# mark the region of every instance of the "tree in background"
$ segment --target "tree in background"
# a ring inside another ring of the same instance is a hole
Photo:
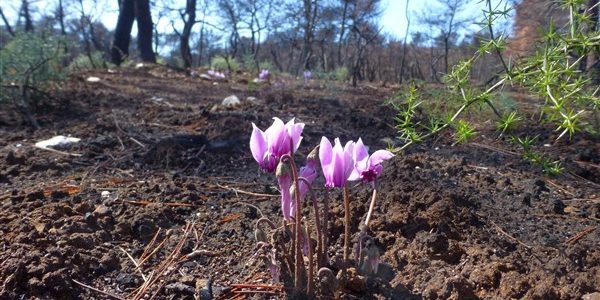
[[[129,52],[130,35],[134,20],[137,20],[138,36],[138,45],[141,61],[156,63],[155,55],[152,48],[152,38],[153,26],[149,0],[120,0],[119,15],[114,35],[113,43],[111,49],[111,59],[114,64],[120,65],[124,59],[128,56]]]

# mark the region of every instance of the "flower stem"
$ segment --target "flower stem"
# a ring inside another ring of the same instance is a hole
[[[350,216],[349,195],[348,186],[347,183],[344,187],[343,195],[344,201],[345,220],[344,243],[343,255],[342,276],[342,280],[346,282],[347,276],[347,271],[349,251],[350,227]]]
[[[315,217],[315,224],[317,236],[317,269],[320,269],[322,266],[323,242],[323,234],[321,228],[321,223],[317,200],[315,195],[312,189],[311,185],[306,178],[300,177],[299,180],[304,182],[307,186],[311,196]]]
[[[256,223],[256,224],[257,229],[262,223],[265,223],[269,225],[271,229],[277,229],[277,226],[269,219],[265,217],[261,217]]]
[[[327,266],[328,264],[328,235],[329,231],[328,230],[329,208],[329,189],[325,187],[325,194],[323,203],[324,205],[323,209],[324,213],[323,222],[323,237],[322,235],[323,241],[322,243],[323,247],[323,258],[322,256],[323,261],[321,262],[322,266]]]
[[[306,224],[306,242],[308,246],[308,267],[307,286],[307,290],[308,298],[312,298],[313,293],[314,289],[314,283],[313,274],[314,270],[313,261],[313,249],[311,244],[310,231],[309,223],[307,221]]]
[[[294,287],[296,291],[300,291],[303,274],[304,266],[301,249],[301,215],[300,196],[299,192],[296,192],[294,198],[296,210],[295,211],[295,259],[294,282]],[[293,152],[289,157],[289,161],[292,173],[293,182],[295,190],[299,191],[298,172],[296,165],[293,159]],[[293,147],[290,140],[291,150]]]
[[[367,227],[368,229],[369,224],[375,205],[377,193],[377,188],[375,180],[372,185],[373,185],[373,192],[369,208],[366,218],[365,223],[365,227]]]

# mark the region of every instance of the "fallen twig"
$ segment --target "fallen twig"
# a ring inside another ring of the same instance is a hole
[[[40,147],[34,146],[35,148],[45,150],[59,154],[64,155],[76,157],[80,157],[84,155],[77,153],[71,153],[54,149],[53,148],[45,147]]]
[[[250,192],[235,188],[227,186],[224,186],[217,183],[216,186],[220,188],[228,190],[233,191],[236,193],[248,195],[252,196],[263,197],[271,197],[273,198],[280,197],[279,195],[265,194]]]
[[[72,279],[72,281],[81,286],[91,290],[105,295],[111,297],[115,299],[124,300],[126,299],[117,295],[107,292],[101,290],[91,286],[78,281],[74,279]]]
[[[484,144],[477,143],[473,142],[472,142],[468,144],[475,146],[489,150],[495,151],[501,153],[509,155],[518,156],[520,155],[518,153],[507,150]]]
[[[592,232],[598,228],[598,226],[594,226],[596,227],[589,227],[579,232],[565,241],[564,243],[563,241],[563,245],[574,245],[576,242]]]
[[[140,267],[140,265],[126,250],[119,246],[119,249],[126,254],[127,257],[132,261],[134,265],[136,270],[138,270],[142,278],[146,283],[147,279],[142,270]]]
[[[155,202],[143,200],[137,200],[139,201],[131,200],[123,200],[124,203],[127,203],[137,205],[142,205],[144,206],[154,204],[158,204],[167,206],[178,207],[195,207],[196,205],[188,203],[172,202]]]
[[[511,240],[529,249],[533,248],[532,247],[522,242],[518,239],[512,236],[505,231],[494,222],[491,220],[488,221],[495,227],[498,232],[504,235],[510,239]]]

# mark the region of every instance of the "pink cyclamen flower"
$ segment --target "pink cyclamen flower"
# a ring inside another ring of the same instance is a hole
[[[342,148],[339,138],[335,138],[335,144],[332,148],[331,142],[325,137],[322,137],[319,150],[319,156],[324,177],[326,187],[343,187],[354,169],[353,150],[354,142],[350,141]]]
[[[270,75],[269,70],[267,69],[262,69],[260,73],[259,74],[259,79],[263,81],[265,81],[269,79]]]
[[[352,181],[361,179],[364,182],[371,182],[380,176],[383,170],[382,162],[391,158],[395,155],[386,150],[378,150],[369,156],[367,147],[363,143],[360,137],[353,148],[353,158],[355,162],[355,167],[349,179],[348,180]]]
[[[303,77],[304,75],[304,80],[305,84],[309,82],[308,81],[312,78],[312,72],[308,70],[306,70],[305,72],[304,70]]]
[[[294,118],[285,124],[279,118],[275,117],[272,125],[264,132],[252,122],[253,130],[250,140],[250,147],[253,157],[258,163],[260,168],[267,172],[273,172],[276,168],[281,156],[295,152],[298,148],[302,139],[301,135],[305,124],[303,123],[294,123]],[[290,140],[293,147],[293,149],[290,148]]]

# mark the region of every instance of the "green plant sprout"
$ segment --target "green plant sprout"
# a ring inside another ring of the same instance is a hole
[[[462,119],[457,122],[455,136],[455,140],[456,140],[455,144],[458,143],[462,144],[465,143],[473,137],[476,133],[475,129],[470,123]]]
[[[523,119],[516,114],[518,113],[514,111],[506,114],[503,114],[501,118],[497,121],[497,130],[500,131],[499,137],[502,137],[503,134],[511,131],[515,128],[517,123]]]
[[[527,136],[523,138],[511,136],[510,141],[522,147],[523,153],[522,157],[524,161],[531,163],[532,165],[541,166],[543,173],[553,176],[559,175],[563,173],[564,169],[561,162],[557,160],[554,161],[550,159],[545,157],[540,153],[533,150],[532,147],[536,140],[537,140],[538,136],[532,137]]]

